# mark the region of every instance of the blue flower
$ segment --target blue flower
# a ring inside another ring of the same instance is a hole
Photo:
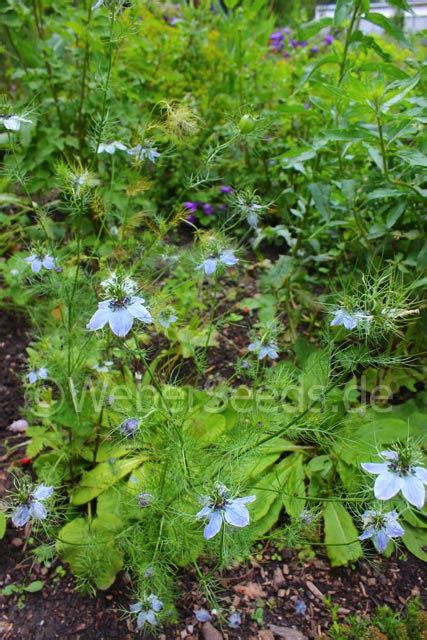
[[[197,621],[202,623],[207,622],[211,620],[211,616],[207,610],[203,608],[201,608],[196,611],[195,612],[195,616],[197,620]]]
[[[114,154],[116,150],[121,150],[126,151],[127,149],[126,145],[119,141],[113,141],[109,143],[101,143],[99,144],[97,154],[104,153],[104,152],[110,154],[110,155]]]
[[[48,270],[58,270],[56,263],[54,258],[49,255],[39,255],[33,254],[26,258],[25,257],[25,261],[31,265],[31,269],[33,273],[39,273],[42,267]]]
[[[147,622],[153,626],[157,624],[157,615],[163,608],[163,603],[158,597],[153,594],[150,594],[144,603],[140,602],[131,605],[129,610],[133,613],[138,613],[137,624],[138,629],[142,629]]]
[[[19,131],[22,123],[32,123],[32,121],[21,116],[11,114],[6,116],[0,117],[0,121],[4,126],[7,129],[11,131]]]
[[[233,526],[240,527],[246,527],[249,523],[249,513],[245,505],[252,502],[256,499],[255,495],[240,498],[230,499],[228,490],[223,484],[217,484],[215,490],[214,497],[208,497],[204,499],[205,505],[202,510],[198,512],[196,516],[198,519],[203,518],[208,518],[208,523],[205,527],[204,532],[205,539],[208,540],[215,536],[220,530],[224,521]]]
[[[425,500],[425,490],[424,485],[427,484],[427,470],[419,466],[413,466],[396,451],[383,451],[379,454],[387,461],[382,463],[362,463],[361,466],[366,471],[378,475],[374,485],[374,494],[377,499],[382,500],[387,500],[393,497],[401,491],[405,499],[412,505],[418,508],[422,508]]]
[[[232,629],[236,629],[240,626],[241,622],[241,617],[240,613],[236,612],[234,612],[229,616],[228,621],[228,626]]]
[[[125,420],[120,424],[119,429],[122,434],[127,437],[133,436],[136,432],[139,427],[139,423],[138,419],[134,418],[129,418]]]
[[[299,615],[305,615],[305,614],[307,610],[307,606],[304,601],[299,599],[295,601],[295,612]]]
[[[151,503],[153,499],[153,495],[144,491],[137,496],[139,507],[144,508],[148,507]]]
[[[154,164],[160,156],[160,154],[155,147],[151,146],[144,147],[139,144],[129,149],[127,149],[127,153],[131,156],[136,157],[140,161],[147,159]]]
[[[44,520],[47,516],[47,511],[43,503],[46,500],[52,496],[54,490],[52,486],[46,486],[41,484],[32,492],[28,501],[18,506],[12,515],[12,522],[16,528],[25,526],[30,519],[39,520]]]
[[[373,510],[367,510],[362,517],[364,523],[365,531],[359,536],[359,540],[371,539],[375,547],[380,554],[385,551],[390,539],[403,536],[405,532],[403,528],[398,521],[398,513],[394,510],[387,513],[383,513]]]
[[[176,322],[178,318],[173,312],[169,312],[169,314],[166,314],[166,313],[162,311],[158,316],[158,323],[164,328],[168,329],[171,325],[172,324]]]
[[[353,330],[358,326],[363,323],[369,323],[372,319],[372,315],[365,314],[360,311],[350,312],[343,308],[338,308],[333,313],[334,316],[329,326],[344,326],[348,330]]]
[[[279,356],[277,349],[279,349],[275,343],[271,342],[263,346],[262,340],[257,339],[248,346],[248,351],[253,352],[258,355],[258,359],[261,360],[267,357],[274,360],[278,358]]]
[[[126,296],[121,298],[111,299],[103,301],[98,304],[98,309],[94,314],[87,325],[87,329],[91,331],[101,329],[108,323],[113,333],[119,337],[125,337],[132,328],[135,318],[146,324],[153,322],[152,316],[143,304],[145,299],[137,296]]]
[[[27,374],[27,378],[28,382],[32,384],[39,380],[44,380],[48,378],[48,372],[46,368],[42,367],[31,371]]]
[[[203,270],[207,276],[213,275],[216,271],[218,264],[218,262],[226,266],[234,266],[238,262],[238,258],[234,255],[234,251],[230,249],[225,249],[217,256],[213,254],[211,255],[198,266],[197,265],[196,270]]]

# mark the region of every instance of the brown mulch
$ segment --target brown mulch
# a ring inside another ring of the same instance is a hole
[[[389,559],[362,560],[353,568],[332,569],[327,561],[320,556],[314,559],[300,559],[295,551],[273,549],[267,546],[254,560],[227,571],[219,578],[220,589],[217,595],[226,620],[213,615],[211,623],[199,624],[194,616],[194,609],[208,606],[198,587],[194,574],[190,570],[177,577],[177,592],[181,594],[177,603],[177,623],[159,631],[155,636],[161,640],[217,640],[221,638],[259,640],[319,638],[331,622],[331,604],[337,608],[339,617],[343,622],[351,613],[370,614],[380,605],[388,605],[398,611],[403,610],[409,598],[425,595],[425,566],[409,554]],[[6,537],[0,541],[0,636],[6,640],[53,640],[57,638],[69,638],[73,640],[127,640],[136,636],[135,626],[122,615],[129,605],[130,597],[126,575],[121,575],[111,590],[97,593],[95,597],[83,596],[76,592],[74,580],[56,559],[49,568],[36,563],[25,545],[21,532],[9,527]],[[29,340],[24,323],[15,313],[0,315],[0,429],[4,444],[0,459],[0,497],[4,491],[11,465],[21,464],[22,449],[10,456],[10,447],[24,439],[7,431],[7,426],[19,417],[23,399],[19,378],[25,369],[25,348]],[[34,580],[42,580],[45,584],[40,592],[3,595],[2,590],[8,585],[27,585]],[[227,618],[234,609],[242,615],[242,624],[236,631],[227,628]],[[304,615],[296,614],[294,602],[298,599],[304,601],[308,608]]]

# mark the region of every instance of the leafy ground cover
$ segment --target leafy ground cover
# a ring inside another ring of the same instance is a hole
[[[423,614],[410,602],[406,622],[391,611],[375,612],[365,586],[393,585],[392,605],[400,609],[418,592],[419,562],[425,561],[425,424],[427,396],[424,385],[425,319],[425,111],[422,38],[403,33],[396,22],[370,11],[369,2],[338,3],[334,18],[280,27],[268,2],[173,5],[154,2],[121,2],[78,3],[72,16],[66,2],[7,3],[2,9],[5,36],[2,123],[2,305],[5,310],[5,417],[9,431],[4,441],[5,484],[0,513],[0,526],[6,542],[33,553],[37,569],[30,583],[5,584],[2,597],[12,598],[12,634],[20,607],[42,587],[40,576],[49,575],[50,588],[69,583],[63,564],[74,574],[75,589],[89,597],[102,590],[123,604],[113,606],[117,622],[145,633],[169,633],[180,616],[191,627],[189,607],[202,608],[195,633],[208,634],[213,621],[228,634],[275,633],[283,615],[313,637],[327,628],[331,638],[370,633],[369,624],[355,619],[343,629],[339,617],[358,610],[347,590],[356,583],[381,634],[422,633]],[[18,339],[27,337],[22,407],[17,416],[11,371],[24,361]],[[401,558],[408,555],[414,582],[397,598],[398,578],[409,573]],[[365,36],[359,28],[361,19],[383,27],[384,36]],[[22,318],[23,333],[9,328],[12,317]],[[317,631],[313,623],[316,601],[322,605]],[[320,578],[327,571],[333,588]]]

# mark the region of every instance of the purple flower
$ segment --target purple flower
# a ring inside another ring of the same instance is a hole
[[[364,470],[378,476],[374,485],[374,494],[377,499],[382,500],[388,500],[393,497],[401,491],[405,499],[412,505],[420,509],[423,507],[425,499],[425,490],[424,485],[427,484],[427,470],[420,466],[412,466],[405,457],[400,455],[395,451],[382,451],[380,454],[387,462],[377,463],[362,463],[361,465]]]
[[[220,193],[227,194],[233,193],[234,191],[233,187],[232,187],[228,185],[221,185],[220,188]]]
[[[197,217],[193,214],[188,214],[190,215],[186,216],[185,220],[191,224],[195,225],[197,222]]]
[[[236,527],[246,527],[249,523],[249,513],[245,504],[253,502],[257,497],[254,495],[240,498],[230,499],[228,489],[223,485],[218,483],[215,488],[213,497],[208,497],[204,499],[205,505],[202,510],[198,512],[196,516],[198,519],[203,518],[208,518],[208,523],[205,527],[204,532],[204,536],[206,540],[213,538],[220,530],[224,522]]]
[[[191,213],[196,213],[198,208],[198,203],[196,202],[191,201],[187,201],[183,203],[184,208]]]
[[[203,211],[206,216],[210,216],[211,215],[214,213],[214,208],[211,204],[207,203],[208,204],[203,204]]]
[[[125,420],[120,424],[119,429],[122,434],[123,435],[127,437],[133,436],[136,432],[139,427],[139,423],[138,419],[134,418],[129,418]]]
[[[331,34],[327,34],[324,38],[324,41],[326,45],[330,45],[334,42],[334,38]]]
[[[299,41],[298,44],[300,47],[305,48],[308,44],[308,42],[306,41]]]
[[[359,540],[371,539],[375,547],[380,554],[385,551],[390,539],[403,536],[405,532],[398,520],[398,513],[394,510],[387,513],[383,513],[373,510],[369,510],[364,513],[362,517],[365,529],[363,533],[359,536]]]
[[[292,39],[288,42],[290,42],[291,47],[295,49],[296,48],[298,47],[298,41],[294,39]]]
[[[311,48],[311,53],[316,54],[318,53],[319,49],[320,48],[316,45],[313,45]]]

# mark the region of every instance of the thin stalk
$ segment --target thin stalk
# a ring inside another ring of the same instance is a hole
[[[86,96],[87,78],[89,68],[90,52],[89,29],[92,13],[92,1],[89,0],[87,14],[86,22],[85,45],[85,49],[82,73],[80,91],[80,100],[78,114],[78,131],[80,151],[82,151],[85,135],[85,116],[83,108]]]
[[[344,47],[343,55],[340,66],[340,71],[338,85],[340,85],[343,79],[345,74],[348,52],[349,47],[353,29],[357,19],[360,6],[362,0],[357,0],[355,3],[349,26],[346,36]]]
[[[107,110],[107,102],[108,92],[111,75],[113,59],[113,35],[115,20],[115,12],[113,9],[111,13],[109,36],[108,59],[108,63],[106,79],[104,89],[101,111],[99,131],[98,132],[94,154],[92,159],[92,163],[91,167],[93,168],[96,162],[97,155],[99,146],[101,142]]]
[[[61,129],[65,131],[64,121],[59,104],[58,94],[54,83],[52,67],[46,57],[43,49],[42,57],[48,78],[57,113],[58,118]],[[32,4],[33,14],[37,32],[42,44],[44,40],[44,31],[42,21],[42,13],[41,4],[36,2],[36,0],[32,0]],[[38,9],[40,14],[38,16]]]

